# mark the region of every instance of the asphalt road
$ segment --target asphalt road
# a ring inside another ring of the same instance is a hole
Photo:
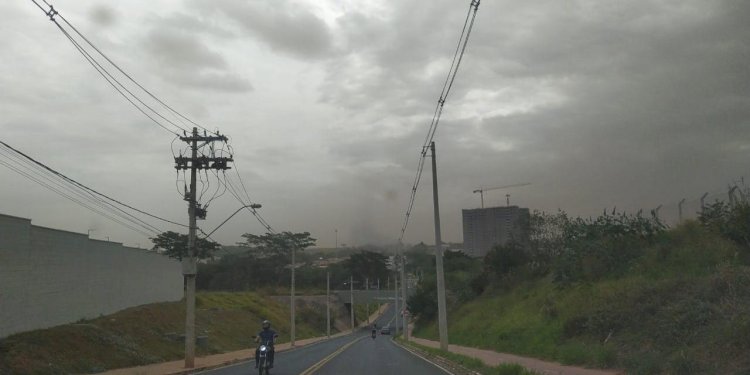
[[[417,375],[446,374],[446,372],[400,348],[392,342],[390,336],[378,334],[375,340],[371,338],[370,331],[366,330],[316,343],[295,349],[276,353],[275,366],[271,371],[271,375],[326,374],[413,374]],[[255,374],[254,360],[204,372],[200,374],[225,375]],[[390,324],[393,316],[392,306],[377,322],[378,328]]]

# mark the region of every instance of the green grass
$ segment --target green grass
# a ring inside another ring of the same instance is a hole
[[[377,311],[378,307],[378,303],[372,303],[368,304],[355,304],[355,325],[362,323],[367,321],[368,316],[373,314]],[[368,314],[369,311],[369,315]]]
[[[689,224],[668,232],[641,257],[624,276],[560,288],[548,278],[522,282],[511,289],[488,290],[478,298],[449,311],[449,335],[451,343],[540,358],[575,365],[610,368],[624,368],[635,374],[695,374],[736,373],[750,369],[750,358],[746,354],[750,347],[750,268],[736,262],[737,248],[732,244],[703,230],[695,224]],[[438,339],[435,322],[421,322],[414,333],[419,337]]]
[[[35,373],[42,374],[99,372],[104,370],[181,359],[184,354],[184,344],[173,336],[184,333],[185,306],[183,302],[150,304],[127,309],[111,315],[61,326],[13,335],[0,341],[0,373]],[[196,335],[208,337],[207,345],[197,347],[197,355],[214,354],[253,347],[252,337],[260,328],[260,321],[269,318],[280,335],[280,342],[289,341],[290,316],[288,307],[256,293],[198,292],[196,299]],[[325,332],[325,311],[321,325],[313,325],[298,315],[296,338],[300,339],[310,337],[319,336]],[[306,319],[314,318],[322,313],[312,309],[305,315]]]

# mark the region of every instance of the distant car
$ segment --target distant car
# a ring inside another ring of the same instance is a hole
[[[390,328],[388,327],[383,327],[380,332],[382,336],[383,335],[390,335]]]

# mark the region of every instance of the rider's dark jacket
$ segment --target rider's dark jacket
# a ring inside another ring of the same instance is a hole
[[[276,332],[272,329],[269,328],[268,330],[261,330],[257,335],[260,339],[260,343],[269,345],[273,347],[274,343],[274,339],[276,335]]]

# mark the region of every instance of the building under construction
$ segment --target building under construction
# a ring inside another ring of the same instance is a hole
[[[484,257],[495,245],[505,245],[512,240],[523,241],[528,235],[526,230],[529,217],[529,209],[516,206],[506,206],[504,207],[496,207],[469,209],[462,209],[464,252],[468,255],[474,257]]]

